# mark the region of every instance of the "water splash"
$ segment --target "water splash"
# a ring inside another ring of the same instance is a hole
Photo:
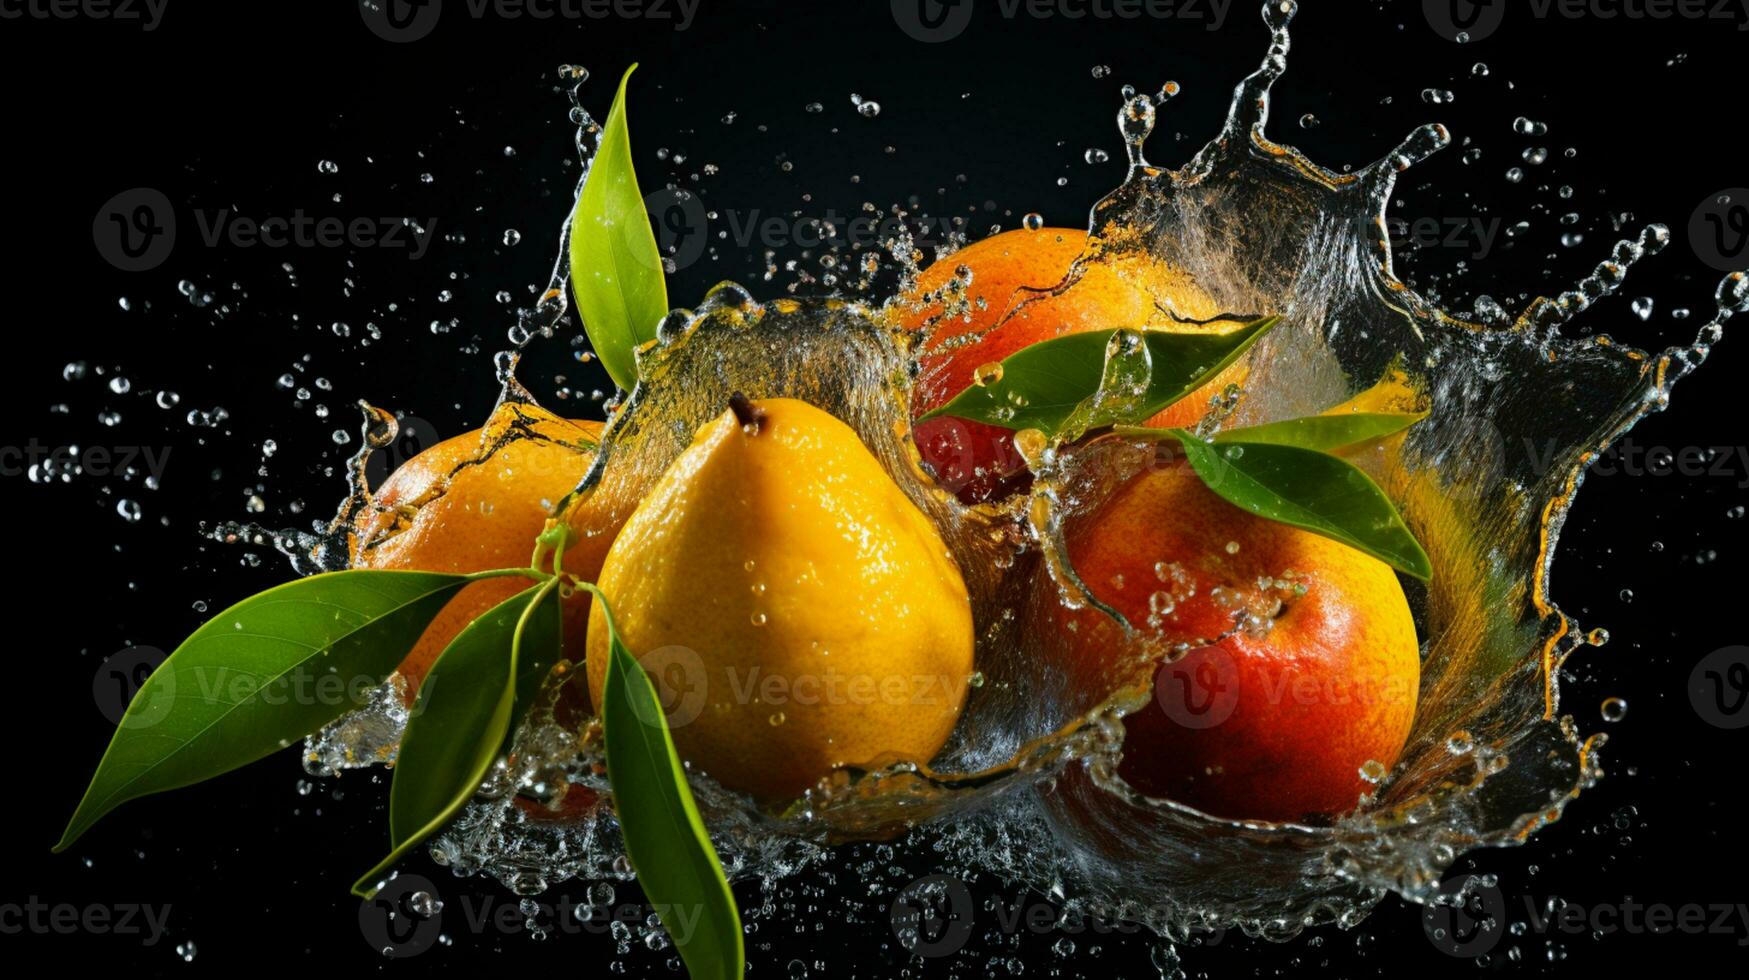
[[[1258,345],[1244,396],[1230,391],[1204,423],[1208,430],[1318,412],[1363,391],[1386,391],[1381,409],[1429,413],[1404,439],[1355,458],[1391,495],[1435,562],[1433,584],[1409,592],[1425,647],[1420,711],[1399,765],[1367,774],[1374,787],[1354,814],[1323,826],[1224,821],[1136,793],[1116,775],[1125,713],[1144,703],[1158,650],[1121,661],[1099,691],[1068,686],[1058,654],[1019,611],[1041,601],[1087,602],[1061,544],[1067,530],[1149,460],[1152,448],[1110,439],[1085,447],[1033,447],[1040,478],[1029,495],[998,507],[965,508],[929,480],[908,437],[913,360],[929,336],[901,329],[901,303],[785,299],[762,303],[737,285],[714,289],[698,309],[675,311],[638,359],[641,381],[613,415],[585,486],[604,522],[622,519],[731,393],[806,398],[848,422],[960,557],[980,627],[977,684],[953,740],[931,766],[841,773],[782,812],[763,812],[696,773],[695,788],[731,876],[771,881],[826,858],[835,842],[886,839],[912,830],[947,862],[1031,885],[1076,908],[1139,919],[1170,937],[1228,925],[1279,940],[1317,923],[1355,924],[1386,893],[1434,902],[1439,879],[1464,850],[1524,840],[1602,776],[1602,739],[1562,712],[1557,672],[1588,635],[1548,598],[1556,543],[1587,464],[1647,414],[1666,407],[1672,386],[1703,362],[1731,315],[1749,309],[1749,277],[1737,272],[1720,283],[1715,313],[1691,344],[1649,354],[1600,335],[1573,339],[1562,328],[1619,288],[1631,265],[1663,248],[1670,233],[1657,224],[1622,242],[1578,285],[1487,325],[1453,317],[1396,278],[1384,217],[1398,176],[1452,142],[1443,126],[1425,125],[1356,174],[1333,173],[1267,136],[1271,88],[1287,69],[1292,2],[1264,6],[1272,41],[1261,66],[1238,85],[1222,130],[1178,170],[1152,165],[1142,150],[1174,86],[1127,98],[1118,119],[1130,166],[1124,183],[1092,209],[1089,247],[1057,292],[1095,265],[1149,257],[1181,270],[1224,309],[1280,314],[1283,323]],[[460,874],[489,874],[525,895],[570,877],[626,878],[595,728],[562,725],[549,705],[532,713],[511,754],[466,812],[431,845],[434,856]],[[324,765],[381,757],[398,726],[396,698],[382,698],[366,739],[337,726],[311,743]],[[560,330],[565,296],[563,249],[550,286],[518,343]],[[1133,373],[1121,343],[1108,373],[1114,400]],[[586,160],[597,128],[578,107],[579,150]],[[524,399],[510,360],[500,364],[507,400]],[[1172,284],[1156,283],[1159,303],[1170,310]]]

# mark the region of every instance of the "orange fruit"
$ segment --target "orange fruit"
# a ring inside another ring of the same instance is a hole
[[[396,469],[355,517],[352,545],[352,567],[466,573],[529,565],[537,537],[557,504],[582,480],[594,457],[603,423],[563,419],[533,404],[502,403],[483,428],[434,444]],[[534,584],[526,578],[506,577],[473,582],[462,589],[428,626],[399,666],[411,697],[443,649],[469,623],[499,603]],[[563,569],[592,582],[598,574],[612,535],[584,533],[586,500],[570,521],[580,537],[564,556]],[[582,659],[589,598],[581,590],[565,602],[564,641],[568,659]]]
[[[1212,329],[1178,321],[1212,319],[1222,312],[1211,298],[1184,273],[1160,261],[1129,258],[1094,261],[1061,294],[1051,295],[1070,275],[1072,265],[1088,247],[1087,234],[1075,229],[1048,228],[1005,232],[966,247],[924,268],[902,309],[904,326],[928,333],[919,354],[920,372],[912,395],[914,417],[941,406],[972,384],[982,366],[998,363],[1026,346],[1067,334],[1120,327],[1187,330]],[[988,501],[1025,488],[1031,479],[1010,430],[966,419],[941,417],[916,424],[913,435],[922,459],[939,482],[969,503]],[[1209,398],[1246,377],[1243,359],[1204,386],[1150,419],[1148,425],[1193,426],[1209,409]],[[972,273],[962,303],[951,300],[948,294],[961,266]]]
[[[1063,642],[1071,673],[1083,683],[1108,685],[1127,674],[1122,661],[1153,644],[1156,652],[1189,646],[1189,653],[1157,669],[1151,702],[1124,719],[1125,737],[1119,775],[1145,795],[1174,799],[1216,816],[1240,819],[1292,820],[1349,812],[1369,786],[1363,767],[1377,780],[1397,761],[1414,719],[1419,679],[1419,651],[1410,608],[1395,574],[1387,564],[1339,542],[1246,513],[1212,493],[1182,460],[1140,474],[1068,531],[1069,558],[1085,586],[1139,631],[1129,639],[1111,618],[1092,608],[1071,610],[1051,601],[1046,611]]]

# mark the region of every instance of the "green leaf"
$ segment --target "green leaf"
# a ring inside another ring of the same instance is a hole
[[[1334,539],[1371,555],[1416,578],[1426,581],[1433,575],[1429,559],[1386,494],[1363,471],[1339,457],[1297,446],[1240,442],[1208,443],[1181,429],[1165,430],[1179,440],[1194,471],[1212,491],[1237,507],[1264,518],[1295,526]]]
[[[600,708],[609,779],[628,855],[644,892],[658,912],[694,980],[739,980],[745,973],[743,934],[733,897],[692,796],[659,699],[647,673],[622,643],[604,595],[590,586],[602,608],[609,633],[610,656]]]
[[[146,680],[131,702],[85,794],[55,850],[64,850],[105,814],[127,800],[196,783],[244,765],[290,745],[362,703],[366,694],[398,665],[428,623],[469,580],[467,576],[406,571],[352,570],[307,577],[257,594],[225,610],[197,630]]]
[[[637,379],[634,349],[656,337],[657,324],[668,311],[662,261],[635,175],[626,120],[625,93],[635,63],[624,73],[572,214],[569,235],[570,282],[579,315],[596,355],[617,385],[630,391]]]
[[[502,602],[464,628],[439,656],[420,687],[419,697],[402,736],[393,773],[389,812],[391,853],[353,886],[353,892],[366,900],[373,897],[385,872],[418,844],[443,827],[470,800],[517,727],[561,651],[561,604],[553,595],[558,580],[548,580]]]
[[[1255,426],[1224,430],[1214,436],[1214,443],[1265,443],[1291,446],[1327,452],[1376,440],[1406,429],[1426,418],[1426,413],[1407,414],[1393,413],[1343,413],[1309,416]]]
[[[1001,377],[987,385],[971,385],[947,403],[920,417],[955,416],[1014,430],[1037,429],[1054,436],[1100,391],[1107,364],[1107,349],[1119,331],[1105,330],[1070,334],[1031,345],[1002,360]],[[1145,349],[1133,353],[1137,361],[1146,363],[1146,386],[1136,397],[1123,399],[1123,404],[1094,405],[1082,413],[1082,425],[1142,421],[1208,382],[1238,358],[1280,318],[1265,317],[1223,334],[1191,333],[1163,330],[1139,330]]]

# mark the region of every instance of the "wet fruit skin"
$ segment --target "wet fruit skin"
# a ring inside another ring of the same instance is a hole
[[[944,404],[972,384],[980,367],[1000,361],[1030,344],[1073,333],[1122,327],[1197,329],[1172,319],[1207,320],[1222,313],[1213,300],[1182,273],[1158,262],[1133,260],[1094,263],[1063,293],[1022,302],[1061,283],[1087,246],[1087,234],[1076,229],[1048,228],[1006,232],[972,244],[922,270],[902,320],[908,329],[929,331],[930,341],[919,359],[921,371],[912,394],[914,417]],[[943,417],[916,424],[914,438],[924,462],[940,483],[969,504],[997,499],[1024,488],[1030,480],[1010,430],[969,420]],[[1209,398],[1247,376],[1243,360],[1147,422],[1160,426],[1193,426],[1209,409]],[[965,312],[943,317],[947,304],[939,295],[930,303],[922,300],[949,285],[962,265],[973,273]],[[963,347],[942,344],[948,338],[983,333],[983,339]]]
[[[1222,818],[1286,821],[1347,813],[1370,786],[1359,774],[1368,761],[1394,766],[1414,720],[1420,655],[1410,609],[1394,573],[1387,565],[1346,545],[1244,512],[1213,494],[1180,459],[1138,475],[1068,535],[1071,563],[1094,596],[1118,610],[1150,642],[1192,644],[1193,650],[1157,671],[1150,703],[1123,720],[1126,731],[1119,776],[1146,796],[1169,798]],[[1047,609],[1080,683],[1108,685],[1124,672],[1118,658],[1135,655],[1116,623],[1092,608],[1071,611],[1052,601]],[[1250,628],[1235,625],[1235,613],[1254,615]]]
[[[603,423],[566,420],[533,405],[506,403],[497,408],[485,427],[433,445],[395,469],[354,521],[353,567],[465,573],[529,565],[535,541],[556,504],[581,481],[593,459]],[[527,579],[508,577],[475,582],[465,587],[429,625],[399,666],[411,696],[444,648],[470,621],[534,583]],[[564,556],[564,569],[592,582],[611,542],[610,535],[583,535]],[[568,659],[582,659],[589,598],[581,591],[566,601],[564,636]],[[485,449],[513,430],[525,433],[482,458]]]
[[[869,767],[905,760],[925,763],[941,749],[958,718],[973,667],[973,624],[964,581],[938,533],[845,423],[802,401],[775,399],[740,404],[704,426],[626,523],[607,557],[599,579],[625,643],[663,684],[673,738],[682,757],[726,786],[768,803],[794,798],[841,765]],[[587,667],[591,696],[600,704],[609,651],[604,615],[591,611]]]

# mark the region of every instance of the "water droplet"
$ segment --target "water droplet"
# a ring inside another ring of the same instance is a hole
[[[1024,228],[1029,231],[1037,231],[1041,229],[1046,225],[1043,216],[1036,212],[1029,212],[1023,217],[1022,222]]]

